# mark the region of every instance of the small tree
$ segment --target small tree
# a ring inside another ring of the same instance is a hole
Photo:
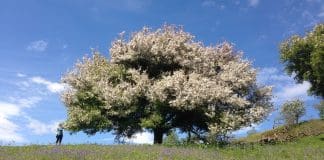
[[[170,134],[169,132],[165,138],[164,137],[163,144],[166,145],[176,145],[180,144],[180,141],[178,136],[175,130],[174,129],[170,131]]]
[[[304,103],[303,101],[297,99],[297,100],[288,101],[283,104],[281,110],[281,114],[285,120],[286,124],[290,125],[293,124],[298,124],[300,117],[304,115],[305,114],[305,110]]]
[[[320,118],[324,120],[324,100],[322,100],[319,104],[315,105],[315,107],[319,112]]]

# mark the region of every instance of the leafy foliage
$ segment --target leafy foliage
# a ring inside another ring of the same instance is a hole
[[[140,31],[135,33],[127,40],[123,35],[113,43],[110,51],[111,57],[110,61],[96,52],[92,58],[86,58],[76,64],[74,69],[63,76],[63,82],[71,87],[62,94],[62,99],[67,108],[68,116],[65,127],[73,131],[84,131],[89,134],[108,131],[114,131],[118,137],[130,137],[144,128],[154,133],[154,143],[162,143],[162,137],[172,129],[177,128],[184,132],[192,133],[203,139],[209,134],[216,135],[261,121],[266,117],[272,106],[270,102],[271,96],[271,87],[265,86],[261,87],[256,85],[256,70],[252,68],[251,63],[242,59],[242,55],[234,49],[232,45],[226,42],[216,46],[205,47],[201,42],[195,42],[192,35],[186,32],[181,28],[166,25],[154,32],[145,27]]]
[[[289,75],[294,75],[297,82],[301,83],[303,81],[309,81],[312,85],[309,90],[311,94],[320,96],[324,99],[324,37],[324,24],[319,24],[310,32],[304,37],[302,37],[295,35],[290,38],[282,43],[280,47],[280,52],[281,60],[285,65],[286,70]]]
[[[171,146],[179,145],[180,144],[180,140],[175,130],[171,130],[164,139],[163,142],[164,145]]]

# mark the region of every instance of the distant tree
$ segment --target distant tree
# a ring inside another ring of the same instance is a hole
[[[130,137],[137,132],[146,129],[154,133],[154,143],[162,143],[164,135],[172,129],[177,128],[190,134],[202,135],[208,133],[216,133],[239,129],[262,120],[266,117],[272,106],[271,101],[271,87],[265,86],[257,86],[256,79],[256,70],[252,68],[251,63],[243,59],[240,53],[235,50],[231,44],[225,43],[215,46],[206,47],[200,42],[195,42],[192,35],[186,32],[181,28],[167,25],[155,31],[145,28],[135,33],[127,40],[122,36],[113,42],[110,51],[111,59],[109,60],[98,53],[94,54],[92,58],[85,57],[82,61],[78,62],[73,69],[63,76],[63,82],[71,86],[62,95],[62,99],[66,106],[68,114],[65,127],[73,132],[82,131],[88,134],[112,131],[119,137]]]
[[[178,145],[180,144],[180,140],[175,130],[173,128],[167,135],[164,139],[163,142],[163,144],[168,145]]]
[[[314,27],[315,28],[304,37],[302,37],[295,35],[290,38],[282,43],[280,47],[280,54],[281,60],[284,64],[286,70],[289,75],[293,75],[299,84],[304,81],[308,81],[311,83],[311,87],[309,90],[310,93],[314,95],[320,96],[324,99],[324,24],[319,24]]]
[[[281,114],[285,120],[286,124],[290,125],[293,124],[298,124],[299,122],[300,117],[302,117],[305,113],[304,101],[303,103],[302,101],[297,99],[297,100],[288,101],[283,104],[281,108]]]
[[[320,118],[324,120],[324,100],[322,100],[319,104],[315,105],[315,107],[319,112]]]

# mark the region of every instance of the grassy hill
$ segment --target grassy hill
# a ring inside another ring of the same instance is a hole
[[[285,160],[289,159],[294,160],[324,160],[324,135],[322,131],[324,131],[324,121],[313,120],[291,127],[288,133],[283,133],[284,129],[282,127],[262,133],[250,136],[244,139],[240,139],[240,141],[248,142],[258,141],[261,137],[266,135],[270,136],[276,133],[285,135],[300,136],[293,141],[271,145],[255,143],[242,144],[238,145],[233,144],[225,147],[220,148],[216,146],[207,146],[203,145],[189,146],[172,146],[150,145],[97,145],[93,144],[75,145],[64,145],[60,146],[46,145],[12,146],[0,146],[0,160],[71,160],[69,159],[78,160],[171,160],[169,159],[178,160],[249,160],[253,159],[262,160]]]
[[[302,138],[303,137],[314,136],[322,134],[324,134],[324,120],[312,120],[304,122],[288,127],[286,126],[281,126],[272,130],[267,131],[262,133],[258,133],[247,136],[249,137],[242,138],[237,141],[241,142],[259,142],[265,139],[273,140],[277,142],[282,142],[291,141]]]
[[[255,143],[237,146],[231,145],[224,148],[200,146],[175,146],[171,147],[155,145],[112,145],[108,146],[104,145],[67,145],[57,146],[47,145],[15,146],[0,146],[0,160],[71,160],[69,159],[78,160],[171,160],[169,159],[178,160],[249,160],[253,159],[262,160],[270,160],[274,159],[279,160],[285,160],[289,159],[294,160],[324,160],[324,134],[316,136],[305,137],[293,142],[283,143],[272,145],[262,145]]]

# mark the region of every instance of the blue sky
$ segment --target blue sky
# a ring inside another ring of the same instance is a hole
[[[292,78],[285,74],[279,61],[278,44],[293,34],[302,34],[311,29],[315,24],[324,22],[324,2],[320,0],[168,0],[161,1],[153,0],[29,0],[22,1],[14,0],[0,0],[0,7],[0,144],[44,144],[53,143],[55,139],[55,126],[66,118],[66,110],[60,99],[59,94],[63,88],[60,79],[63,74],[72,67],[77,60],[90,53],[93,47],[109,57],[108,50],[112,41],[123,31],[129,34],[139,30],[145,25],[155,29],[166,23],[184,26],[185,31],[192,33],[197,41],[201,41],[207,45],[213,45],[226,41],[234,43],[236,48],[244,52],[244,58],[251,60],[254,66],[259,69],[258,82],[274,86],[274,103],[277,109],[283,101],[298,97],[306,101],[307,113],[302,119],[318,118],[317,112],[312,108],[313,104],[318,102],[318,98],[306,95],[310,83],[295,84]],[[89,137],[82,133],[70,135],[66,133],[63,139],[63,143],[102,143],[109,144],[113,143],[113,136],[109,133],[96,135]],[[264,123],[253,125],[258,132],[272,127],[273,120],[279,116],[276,110]],[[150,134],[144,133],[131,140],[135,142],[149,142],[153,139]],[[243,135],[252,127],[248,127],[234,133],[238,135]]]

